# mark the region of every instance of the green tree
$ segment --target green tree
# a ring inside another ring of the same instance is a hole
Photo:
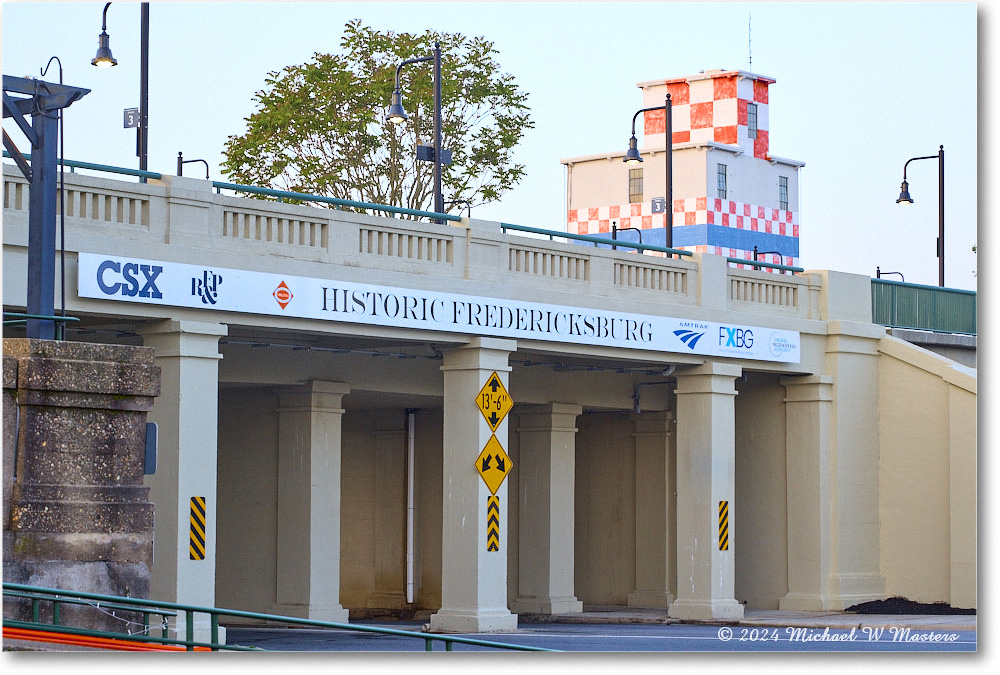
[[[431,55],[436,41],[442,48],[442,147],[453,152],[453,164],[443,166],[442,189],[445,201],[466,200],[473,206],[496,200],[525,176],[525,166],[514,162],[513,149],[533,123],[529,118],[526,93],[520,91],[509,74],[501,73],[493,43],[483,38],[428,31],[422,34],[379,32],[354,19],[346,24],[340,54],[316,53],[311,61],[268,73],[264,88],[253,97],[258,109],[247,119],[247,133],[228,137],[222,170],[237,183],[424,210],[433,210],[433,163],[415,160],[416,144],[433,146],[433,63],[408,64],[401,70],[401,88],[409,122],[396,126],[385,119],[398,65],[403,60]],[[462,205],[450,204],[445,208],[458,211]]]

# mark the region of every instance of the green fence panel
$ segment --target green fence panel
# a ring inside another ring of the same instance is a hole
[[[977,297],[974,291],[920,285],[877,279],[872,279],[872,314],[874,323],[891,327],[973,335],[977,334]]]

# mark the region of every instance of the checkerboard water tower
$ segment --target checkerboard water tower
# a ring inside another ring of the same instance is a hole
[[[805,163],[771,155],[769,87],[775,79],[739,70],[712,70],[690,76],[639,83],[643,108],[662,106],[667,93],[671,95],[673,171],[673,247],[752,260],[755,247],[760,261],[797,265],[799,249],[798,171]],[[659,245],[665,244],[664,187],[665,111],[660,109],[643,113],[643,164],[637,169],[623,162],[625,142],[621,151],[561,160],[567,167],[567,221],[568,232],[601,236],[617,228],[621,239]],[[641,231],[629,235],[629,227]]]

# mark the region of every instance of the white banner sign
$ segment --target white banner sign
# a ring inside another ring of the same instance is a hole
[[[81,297],[334,321],[524,339],[793,363],[800,361],[800,332],[761,327],[721,323],[453,294],[213,267],[79,253],[79,293]]]

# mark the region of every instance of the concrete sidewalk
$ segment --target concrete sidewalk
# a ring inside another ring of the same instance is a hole
[[[822,612],[767,610],[746,610],[744,618],[738,621],[720,621],[705,622],[683,621],[669,617],[666,609],[655,609],[608,606],[585,605],[582,613],[550,615],[519,614],[519,623],[568,623],[611,624],[640,623],[644,624],[703,623],[750,626],[831,628],[831,629],[908,627],[913,630],[938,631],[977,630],[977,615],[885,614],[861,614],[850,612]]]

